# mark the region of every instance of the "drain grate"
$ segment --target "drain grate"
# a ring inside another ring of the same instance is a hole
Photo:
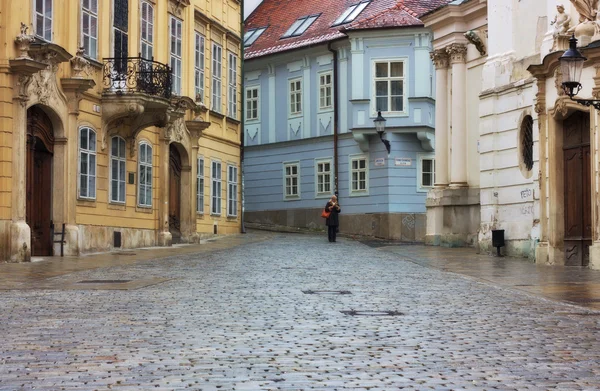
[[[403,313],[396,311],[386,311],[366,310],[351,310],[347,311],[341,311],[342,314],[353,316],[399,316],[404,315]]]
[[[305,294],[333,294],[346,295],[351,294],[351,292],[346,290],[321,290],[317,291],[309,290],[303,290],[302,292]]]
[[[130,280],[83,280],[85,281],[80,281],[77,283],[84,284],[112,284],[127,283],[132,281]]]

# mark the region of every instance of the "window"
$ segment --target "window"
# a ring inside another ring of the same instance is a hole
[[[299,187],[299,163],[284,163],[284,199],[294,199],[299,198],[300,194]]]
[[[289,85],[290,87],[289,93],[290,95],[290,115],[300,115],[302,112],[302,81],[298,79],[299,80],[292,80]]]
[[[332,106],[332,73],[331,72],[320,74],[319,79],[319,87],[320,85],[319,94],[319,107],[321,110],[326,109],[330,109]]]
[[[35,35],[39,37],[48,41],[52,41],[52,29],[53,7],[53,0],[36,0],[35,3]]]
[[[384,112],[404,112],[404,61],[388,61],[384,62],[374,62],[375,74],[375,112],[379,111]]]
[[[370,0],[365,0],[353,5],[348,8],[336,20],[333,25],[336,25],[348,23],[356,19],[356,18],[367,6],[370,2]]]
[[[96,195],[96,134],[93,129],[86,127],[81,127],[79,133],[80,142],[79,147],[79,198],[95,199]]]
[[[350,195],[360,195],[368,193],[368,159],[364,156],[355,156],[350,158]]]
[[[129,0],[113,0],[113,57],[115,58],[124,59],[128,57],[128,22]],[[126,60],[116,61],[115,65],[117,68],[118,72],[126,72],[127,62]]]
[[[259,121],[259,87],[250,87],[246,89],[246,121]]]
[[[82,0],[82,36],[84,51],[85,55],[93,59],[97,59],[98,21],[98,0]]]
[[[204,158],[198,158],[197,163],[197,213],[202,214],[204,213],[204,189],[205,185],[204,178]]]
[[[417,185],[418,187],[417,191],[423,192],[427,191],[434,186],[435,182],[435,159],[433,154],[417,154],[418,166],[417,168],[418,172],[418,181]]]
[[[522,161],[524,166],[527,171],[531,171],[534,163],[533,158],[533,119],[530,115],[526,115],[523,119],[520,130],[521,136],[521,149]]]
[[[205,38],[200,34],[196,32],[195,35],[195,77],[196,101],[203,102],[204,100],[204,82],[205,54]]]
[[[125,139],[116,136],[111,138],[110,180],[111,185],[110,192],[110,199],[112,202],[125,203],[125,177],[126,171],[125,164],[126,166],[125,151]]]
[[[146,59],[151,60],[153,57],[153,30],[154,10],[152,5],[148,2],[142,1],[141,4],[141,42],[140,46],[141,50],[141,56]]]
[[[222,80],[221,82],[222,74],[222,47],[217,44],[213,42],[212,59],[212,110],[221,113],[222,109]]]
[[[237,56],[232,53],[229,53],[228,58],[228,116],[232,118],[237,119]]]
[[[253,44],[260,36],[266,29],[268,27],[264,27],[262,28],[252,29],[246,32],[244,36],[244,47],[247,47]]]
[[[292,25],[286,32],[282,37],[283,38],[298,36],[304,33],[320,15],[311,15],[302,17],[296,20]]]
[[[332,172],[332,162],[330,158],[326,160],[316,160],[316,196],[328,196],[332,194],[332,181],[333,177]]]
[[[138,177],[138,204],[141,206],[152,206],[152,146],[144,141],[139,147]]]
[[[232,217],[236,217],[238,213],[238,204],[237,200],[238,188],[238,169],[236,166],[228,165],[228,172],[227,183],[228,181],[227,198],[228,202],[227,207],[227,215]]]
[[[211,166],[211,214],[217,215],[221,215],[222,184],[221,162],[216,161],[212,161]]]
[[[172,92],[177,95],[181,95],[182,73],[182,21],[171,16],[170,29],[170,64],[172,71]]]

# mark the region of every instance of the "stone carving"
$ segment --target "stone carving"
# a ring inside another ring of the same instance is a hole
[[[20,34],[15,39],[16,44],[17,44],[20,51],[19,58],[30,58],[29,54],[28,52],[31,44],[35,41],[35,37],[32,35],[28,35],[27,32],[28,28],[25,24],[21,22]]]
[[[178,118],[167,127],[166,132],[166,138],[172,142],[176,142],[181,143],[184,137],[185,133],[187,133],[185,126],[185,122],[183,117]]]
[[[438,49],[431,52],[430,53],[430,57],[436,68],[437,69],[444,69],[448,68],[449,61],[448,54],[445,49]]]
[[[565,92],[562,86],[562,73],[560,67],[557,67],[555,71],[555,87],[557,91],[558,96],[560,97],[565,95]]]
[[[550,23],[554,28],[553,36],[556,37],[560,34],[566,34],[570,26],[571,21],[571,17],[566,13],[565,14],[565,9],[563,4],[558,4],[556,8],[557,8],[557,13],[554,18]]]
[[[597,8],[598,4],[598,0],[570,0],[577,11],[579,15],[579,23],[567,30],[567,34],[574,34],[578,41],[578,46],[582,47],[588,45],[596,34],[597,25],[596,18],[598,13]]]
[[[454,43],[454,44],[449,45],[446,49],[447,52],[450,58],[451,63],[461,63],[465,62],[466,58],[467,47],[463,44]]]
[[[581,23],[592,21],[596,19],[598,0],[569,0],[573,5],[580,16],[579,21]]]
[[[82,73],[86,72],[86,76],[90,74],[89,68],[91,63],[83,56],[85,52],[84,47],[80,47],[76,52],[76,56],[70,59],[71,66],[73,71],[73,78],[83,78]]]
[[[25,74],[19,74],[19,75],[16,81],[16,85],[18,90],[18,95],[20,103],[22,107],[26,107],[28,100],[28,90],[32,80],[32,76]]]
[[[464,35],[467,40],[475,46],[478,51],[482,56],[486,55],[486,49],[484,44],[479,35],[473,30],[468,30]]]
[[[545,112],[546,96],[545,85],[546,79],[544,78],[538,78],[537,81],[537,86],[538,90],[536,96],[536,102],[534,108],[535,112],[539,115]]]

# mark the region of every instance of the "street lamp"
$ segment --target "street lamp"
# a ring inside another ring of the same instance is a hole
[[[593,106],[600,111],[600,100],[575,99],[572,97],[576,96],[582,87],[580,81],[583,68],[583,64],[587,59],[577,50],[577,40],[573,34],[569,41],[569,49],[559,58],[563,80],[562,87],[564,91],[570,98],[572,100],[586,106]]]
[[[378,115],[376,119],[373,121],[377,132],[379,135],[380,139],[385,146],[389,156],[391,149],[391,145],[389,141],[383,138],[383,136],[385,133],[385,125],[386,119],[381,115],[381,111],[378,111]]]

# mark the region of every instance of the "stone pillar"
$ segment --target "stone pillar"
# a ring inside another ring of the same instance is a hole
[[[452,104],[451,144],[450,183],[451,187],[467,187],[467,150],[466,113],[466,55],[467,49],[465,45],[456,43],[449,46],[447,50],[452,66],[452,96],[451,100]]]
[[[435,119],[435,159],[437,163],[435,169],[435,186],[442,188],[447,187],[448,183],[448,129],[448,114],[447,109],[448,93],[447,89],[448,73],[448,55],[444,49],[437,49],[429,54],[436,67],[436,96]]]
[[[159,199],[158,246],[172,246],[172,236],[169,230],[169,159],[169,148],[170,140],[161,135],[161,139],[159,141],[159,165],[160,175],[158,183],[159,187]],[[166,129],[162,132],[165,133]]]

